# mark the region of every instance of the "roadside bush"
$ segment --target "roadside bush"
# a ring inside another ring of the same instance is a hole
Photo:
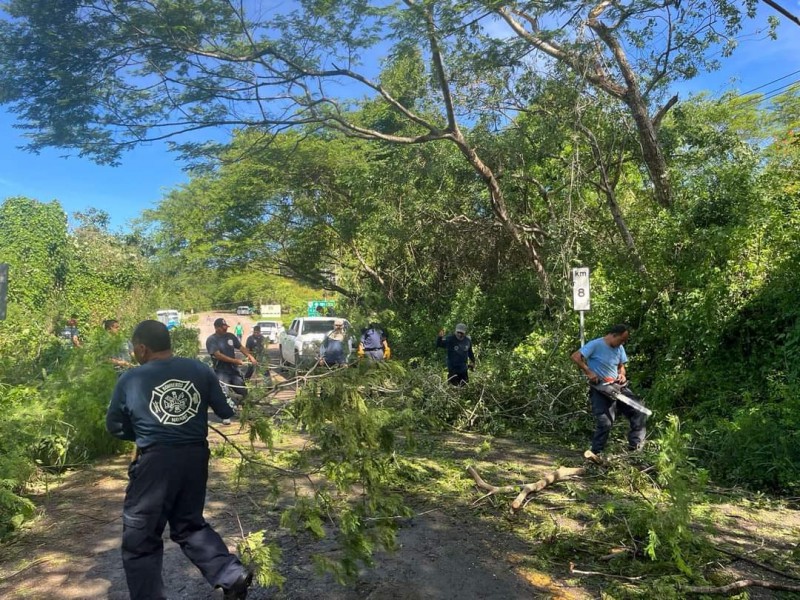
[[[197,358],[200,348],[197,329],[191,328],[182,325],[171,330],[170,333],[173,353],[177,356],[192,358]]]
[[[19,527],[23,521],[33,515],[33,505],[24,495],[26,485],[35,476],[37,465],[32,450],[41,438],[41,431],[46,423],[55,421],[55,411],[45,403],[36,387],[0,385],[0,413],[4,414],[0,422],[0,538]]]
[[[735,410],[730,418],[715,421],[718,443],[717,447],[708,449],[714,452],[712,462],[713,471],[719,478],[737,484],[757,488],[779,491],[800,491],[800,396],[794,388],[784,383],[773,383],[768,386],[768,396],[763,399],[753,399]]]
[[[28,384],[32,381],[41,379],[43,370],[50,371],[63,359],[66,353],[62,341],[49,331],[50,320],[42,316],[32,317],[15,305],[9,305],[7,319],[0,322],[0,382],[13,385],[20,384]]]
[[[42,392],[59,410],[61,419],[69,428],[69,448],[68,453],[70,462],[79,462],[100,456],[109,455],[122,449],[125,443],[109,435],[105,428],[105,415],[117,378],[117,373],[107,358],[116,353],[119,340],[99,328],[89,334],[83,347],[71,349],[67,362],[48,378]]]

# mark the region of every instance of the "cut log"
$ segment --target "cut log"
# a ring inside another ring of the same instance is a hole
[[[575,468],[561,467],[551,472],[536,482],[524,485],[512,504],[512,510],[517,511],[523,506],[528,495],[538,492],[552,484],[572,477],[584,474],[586,469],[582,467]]]
[[[590,571],[582,570],[575,568],[574,562],[569,562],[569,573],[574,574],[592,576],[598,576],[631,581],[637,581],[642,580],[644,576],[631,577],[594,571]]]
[[[592,452],[591,450],[586,450],[583,455],[585,459],[591,462],[600,466],[607,466],[608,464],[606,460]]]

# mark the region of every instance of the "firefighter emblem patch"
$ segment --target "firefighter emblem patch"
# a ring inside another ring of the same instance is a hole
[[[167,381],[154,389],[149,406],[151,412],[163,425],[182,425],[188,421],[196,415],[201,402],[199,394],[192,382],[172,379]]]

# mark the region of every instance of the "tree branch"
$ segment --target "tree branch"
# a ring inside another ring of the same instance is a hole
[[[689,586],[682,588],[685,592],[693,594],[704,594],[727,595],[733,592],[750,587],[760,587],[768,589],[795,592],[800,592],[800,585],[778,583],[764,580],[760,580],[744,579],[722,586],[715,587],[713,586]]]
[[[675,94],[660,108],[653,119],[653,125],[656,130],[660,129],[661,122],[668,111],[678,102],[679,98],[678,94]]]

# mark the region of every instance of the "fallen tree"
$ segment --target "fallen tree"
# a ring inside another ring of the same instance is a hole
[[[502,493],[519,492],[511,505],[512,510],[516,512],[523,508],[526,500],[529,495],[536,493],[555,483],[577,476],[584,474],[586,469],[582,467],[571,468],[569,467],[560,467],[548,473],[536,482],[526,484],[521,487],[517,485],[497,486],[492,485],[484,481],[473,466],[468,466],[467,471],[475,482],[477,487],[487,492],[487,493],[475,502],[479,501],[487,497]]]

